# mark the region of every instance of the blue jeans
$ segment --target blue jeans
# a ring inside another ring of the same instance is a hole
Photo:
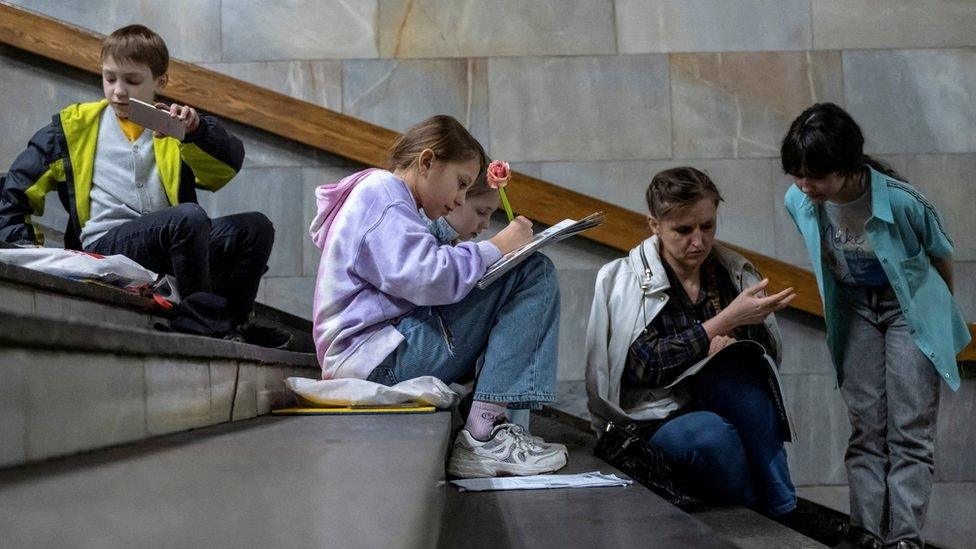
[[[483,290],[475,288],[460,302],[447,306],[418,307],[398,321],[396,327],[406,339],[367,377],[371,381],[391,385],[404,380],[431,374],[448,384],[476,375],[474,400],[508,404],[510,408],[537,408],[555,399],[559,306],[559,289],[554,266],[545,255],[535,253]],[[476,372],[476,364],[483,353],[484,359],[480,372]]]
[[[691,389],[693,410],[666,421],[650,438],[650,443],[661,450],[676,467],[677,472],[696,494],[709,501],[757,508],[772,517],[786,513],[796,508],[795,490],[792,483],[776,409],[768,390],[752,366],[722,363],[711,365],[695,376]]]

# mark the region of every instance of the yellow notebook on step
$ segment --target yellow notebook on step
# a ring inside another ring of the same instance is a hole
[[[412,403],[401,405],[380,405],[336,407],[295,407],[272,410],[272,415],[324,415],[347,414],[401,414],[432,413],[436,412],[436,407],[419,405]]]

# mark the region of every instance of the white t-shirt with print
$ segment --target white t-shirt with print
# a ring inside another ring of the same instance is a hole
[[[842,204],[826,201],[821,209],[821,248],[825,262],[835,278],[845,285],[865,287],[882,287],[888,285],[888,279],[869,241],[864,227],[865,222],[872,217],[871,203],[871,192],[869,187],[861,196],[850,202]]]

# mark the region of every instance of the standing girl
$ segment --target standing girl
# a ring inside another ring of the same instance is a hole
[[[851,521],[859,547],[923,547],[921,532],[930,495],[934,468],[934,440],[941,377],[955,391],[960,383],[955,357],[970,341],[968,329],[952,298],[952,243],[933,205],[884,164],[863,153],[864,136],[853,118],[836,104],[814,104],[793,122],[781,145],[782,169],[797,182],[787,193],[784,202],[806,243],[823,301],[828,343],[853,428],[845,460],[850,487]]]
[[[324,378],[356,377],[389,385],[430,374],[448,383],[472,374],[478,357],[484,354],[484,365],[478,373],[472,409],[454,444],[447,472],[458,477],[537,474],[556,470],[565,465],[566,455],[557,449],[542,446],[518,426],[506,421],[505,408],[536,408],[554,400],[559,297],[555,268],[541,253],[532,256],[483,291],[474,287],[487,268],[504,255],[532,238],[531,222],[521,216],[488,241],[441,246],[428,229],[420,210],[434,220],[464,206],[467,190],[486,169],[483,147],[453,117],[437,115],[413,127],[393,145],[390,171],[370,169],[317,189],[318,214],[309,231],[322,253],[313,301],[313,333]]]

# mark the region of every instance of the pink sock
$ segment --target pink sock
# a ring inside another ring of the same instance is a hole
[[[471,436],[480,441],[486,441],[490,437],[493,428],[500,418],[504,418],[507,407],[503,404],[480,401],[473,401],[471,409],[466,421],[465,427],[471,434]]]

